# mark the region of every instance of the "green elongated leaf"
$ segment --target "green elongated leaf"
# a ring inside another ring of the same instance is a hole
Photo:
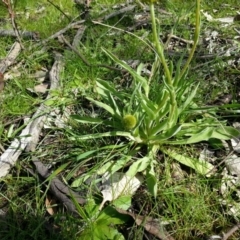
[[[107,97],[107,94],[111,94],[119,99],[123,102],[124,102],[131,96],[125,92],[120,91],[122,92],[116,90],[109,82],[102,80],[98,79],[97,82],[97,92],[101,95],[105,97]]]
[[[224,140],[228,140],[234,137],[238,137],[240,133],[238,130],[232,127],[228,126],[222,126],[219,128],[215,129],[215,130],[212,135],[212,139],[213,138]]]
[[[168,123],[168,119],[164,119],[166,120],[161,121],[163,122],[157,123],[156,124],[150,131],[149,136],[154,136],[160,132],[161,131],[167,130],[166,129]]]
[[[188,105],[192,103],[193,99],[194,98],[196,94],[200,83],[199,82],[195,88],[187,98],[182,106],[180,106],[180,108],[178,110],[178,114],[181,114],[187,107]]]
[[[103,165],[97,172],[99,175],[103,175],[104,173],[109,172],[112,174],[119,170],[120,169],[121,169],[128,164],[128,163],[132,158],[132,156],[125,156],[121,158],[116,161],[110,161]]]
[[[111,103],[113,110],[114,108],[115,114],[119,119],[123,117],[120,115],[122,115],[119,109],[119,107],[112,95],[113,94],[109,94],[108,98],[110,103]]]
[[[100,107],[105,109],[107,111],[112,115],[115,115],[115,113],[114,109],[110,107],[110,106],[106,104],[95,100],[89,97],[87,97],[87,99],[95,104]]]
[[[167,144],[172,144],[176,145],[183,144],[190,144],[199,142],[204,141],[208,141],[212,136],[214,129],[213,127],[207,127],[205,128],[201,131],[195,134],[191,137],[187,139],[174,141],[166,141]]]
[[[154,169],[154,163],[155,162],[151,161],[150,166],[148,168],[146,175],[146,180],[148,188],[151,194],[156,198],[157,196],[157,189],[158,191],[157,182],[158,182],[156,177],[155,174],[156,176]]]
[[[79,204],[72,194],[71,191],[69,191],[71,198],[73,202],[80,217],[83,219],[88,223],[91,221],[89,220],[84,208],[81,206]]]
[[[153,118],[151,119],[153,120],[157,117],[157,113],[158,111],[154,103],[150,100],[144,95],[140,93],[138,94],[139,102],[141,103],[141,107],[143,107],[149,117]]]
[[[77,137],[76,135],[76,139],[80,140],[84,140],[93,139],[104,137],[119,136],[127,137],[128,138],[135,141],[136,140],[132,135],[131,133],[127,132],[115,131],[111,131],[113,132],[98,133],[94,134],[90,134],[79,136]]]
[[[197,133],[192,135],[192,137],[188,138],[189,139],[174,141],[169,141],[165,143],[177,145],[182,144],[188,144],[195,143],[203,141],[207,141],[211,138],[214,138],[222,140],[227,140],[233,138],[231,137],[235,137],[239,136],[239,132],[237,129],[227,126],[221,126],[217,128],[215,127],[204,127],[203,130]]]
[[[141,99],[141,106],[145,111],[148,116],[153,120],[154,120],[156,116],[155,112],[153,112],[151,108],[147,106],[146,101],[143,99]]]
[[[178,85],[180,75],[182,62],[182,56],[178,61],[176,67],[176,69],[173,83],[174,87],[177,87]]]
[[[209,171],[213,169],[214,167],[213,165],[206,161],[197,159],[184,156],[180,154],[179,154],[173,150],[161,149],[161,151],[162,151],[169,156],[183,164],[193,169],[197,172],[203,175],[206,175]]]
[[[149,165],[150,164],[150,160],[149,157],[144,157],[140,159],[139,159],[132,164],[126,173],[127,176],[133,177],[135,176],[137,172],[141,172],[145,170]]]
[[[88,151],[83,153],[79,155],[78,155],[76,160],[78,161],[86,158],[89,156],[90,156],[95,153],[99,151],[100,150],[90,150],[92,151]]]
[[[106,92],[110,93],[115,95],[116,94],[118,93],[116,89],[115,89],[113,85],[108,82],[103,80],[97,79],[96,83],[97,85],[97,89],[99,88],[105,91]]]
[[[101,220],[102,224],[108,225],[115,224],[122,224],[126,222],[129,218],[129,216],[126,216],[121,214],[114,208],[110,206],[108,206],[104,208],[99,215],[96,221],[98,224]],[[109,238],[105,238],[105,240],[107,239]]]
[[[136,81],[141,83],[145,92],[146,96],[148,96],[149,90],[149,88],[148,83],[146,79],[140,75],[129,66],[122,61],[120,60],[109,51],[103,48],[101,49],[113,60],[125,69],[133,76]]]
[[[104,121],[102,119],[98,118],[86,117],[82,117],[79,115],[71,115],[70,117],[77,121],[78,122],[84,123],[95,124],[102,124]]]
[[[162,141],[165,141],[170,138],[177,134],[181,129],[181,125],[177,125],[173,127],[166,132],[167,133],[156,135],[158,136],[152,136],[148,139],[150,139],[152,144],[155,144],[162,143]]]
[[[66,168],[70,163],[71,162],[66,162],[68,163],[63,164],[59,167],[53,172],[50,174],[51,175],[47,177],[47,178],[43,183],[50,181],[54,178]]]

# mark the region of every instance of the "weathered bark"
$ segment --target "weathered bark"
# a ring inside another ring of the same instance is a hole
[[[10,169],[14,166],[18,158],[25,149],[28,151],[34,151],[38,142],[40,133],[44,123],[47,117],[47,115],[52,109],[43,103],[37,110],[21,133],[18,137],[14,139],[8,148],[0,157],[0,178],[5,176],[9,173]],[[50,90],[57,89],[59,86],[59,76],[62,65],[61,55],[56,53],[55,62],[50,72],[50,81],[51,85]],[[47,99],[51,97],[48,95]]]

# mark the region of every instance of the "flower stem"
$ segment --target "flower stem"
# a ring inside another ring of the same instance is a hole
[[[200,15],[200,0],[197,0],[196,13],[195,31],[194,36],[194,43],[189,55],[189,56],[180,74],[179,79],[181,79],[185,73],[189,66],[190,62],[191,62],[197,46],[199,38],[200,32],[200,24],[201,20]]]
[[[164,50],[159,38],[157,31],[156,20],[155,15],[154,4],[152,3],[150,3],[150,9],[152,25],[153,37],[154,42],[156,50],[157,53],[164,68],[165,77],[167,86],[166,86],[168,90],[170,98],[170,103],[169,119],[169,123],[168,121],[169,128],[176,124],[177,118],[176,120],[177,105],[176,98],[176,94],[174,89],[172,77],[168,66],[167,63],[166,59],[164,55]],[[165,95],[166,97],[168,96],[166,95]]]

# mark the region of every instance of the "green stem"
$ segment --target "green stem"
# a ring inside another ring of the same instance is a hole
[[[196,20],[195,25],[196,25],[195,29],[194,38],[194,43],[189,55],[189,56],[185,65],[184,66],[184,67],[181,72],[180,75],[179,79],[183,78],[182,77],[185,73],[189,66],[190,62],[191,62],[197,46],[199,38],[200,32],[200,20],[201,22],[200,17],[200,0],[197,0],[196,13]]]
[[[162,47],[160,42],[159,41],[157,31],[155,16],[154,4],[152,3],[150,3],[150,9],[152,25],[153,36],[154,42],[157,52],[158,55],[163,65],[167,81],[167,82],[171,87],[172,85],[172,78],[168,67],[167,64],[163,51],[163,47]]]
[[[159,40],[159,38],[157,32],[156,20],[155,15],[154,4],[152,3],[150,3],[150,9],[152,25],[153,37],[154,42],[156,49],[156,51],[159,57],[164,68],[164,71],[166,79],[166,83],[168,86],[168,88],[170,96],[170,102],[171,102],[169,118],[169,127],[172,127],[176,122],[176,115],[177,107],[176,96],[174,88],[171,74],[164,55],[164,50],[162,45]]]

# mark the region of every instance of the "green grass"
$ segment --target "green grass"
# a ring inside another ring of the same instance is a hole
[[[90,185],[79,184],[77,180],[83,175],[92,175],[108,161],[120,162],[131,150],[131,144],[122,147],[120,152],[115,147],[101,150],[85,158],[81,158],[83,153],[109,145],[123,144],[127,141],[120,137],[112,139],[106,138],[86,141],[74,140],[69,132],[80,136],[91,132],[99,133],[107,129],[103,127],[82,124],[70,119],[65,129],[52,128],[43,130],[39,144],[35,152],[22,154],[17,164],[6,178],[0,180],[0,208],[9,209],[6,219],[0,217],[0,239],[15,239],[19,240],[28,239],[67,239],[81,239],[80,235],[82,231],[87,229],[86,222],[90,222],[89,228],[101,226],[95,225],[94,219],[100,221],[94,210],[101,202],[101,194],[96,189],[95,182]],[[23,44],[25,48],[17,60],[22,62],[17,71],[21,73],[6,82],[4,90],[0,95],[0,153],[9,146],[10,142],[17,136],[23,125],[23,120],[16,121],[16,119],[32,115],[43,100],[41,96],[34,95],[27,90],[39,83],[29,76],[42,68],[50,69],[53,63],[52,50],[60,51],[64,54],[65,67],[61,74],[61,89],[57,90],[52,93],[55,102],[52,107],[58,106],[61,112],[68,110],[73,114],[108,116],[104,112],[85,99],[85,95],[101,100],[96,91],[96,79],[102,79],[114,83],[119,89],[128,87],[131,77],[125,72],[112,71],[106,68],[94,67],[89,67],[75,54],[65,46],[55,40],[51,40],[47,45],[45,53],[36,53],[41,47],[35,47],[33,42],[24,39]],[[165,156],[166,162],[160,152],[157,157],[158,194],[156,200],[150,195],[144,183],[132,198],[132,211],[145,216],[149,216],[167,222],[166,228],[177,239],[199,239],[224,232],[231,228],[238,220],[227,214],[230,207],[222,205],[220,199],[224,197],[219,193],[222,177],[218,168],[219,174],[209,178],[198,175],[191,169],[179,165],[184,176],[178,180],[174,179],[173,160]],[[123,60],[140,60],[149,65],[153,63],[154,55],[142,41],[132,35],[102,26],[89,23],[82,40],[79,44],[79,50],[92,65],[105,64],[111,66],[117,66],[102,50],[102,46]],[[70,185],[74,183],[90,199],[93,206],[82,207],[83,211],[87,212],[89,219],[75,219],[66,213],[61,203],[57,202],[57,212],[52,217],[46,210],[45,199],[54,197],[47,193],[47,188],[37,176],[32,176],[26,168],[34,169],[31,163],[31,156],[35,156],[46,164],[53,164],[53,170],[65,163],[70,162],[67,168],[59,174],[60,178]],[[225,60],[217,59],[209,64],[203,64],[200,69],[189,72],[189,81],[200,81],[200,89],[196,98],[196,102],[206,105],[211,104],[223,94],[232,93],[234,101],[237,102],[236,71],[225,64]],[[42,40],[66,26],[71,21],[47,1],[38,2],[34,1],[16,1],[15,6],[17,24],[21,30],[38,31]],[[189,25],[194,23],[194,11],[195,1],[168,0],[158,5],[174,15],[161,21],[161,13],[159,17],[162,37],[171,32],[175,35],[187,39],[192,38],[193,25],[189,30]],[[138,226],[129,218],[122,218],[118,215],[111,218],[115,228],[124,235],[126,239],[146,239],[147,234],[142,227]],[[202,1],[202,9],[216,18],[236,15],[237,0],[227,1],[231,7],[221,7],[226,1],[221,0],[216,2]],[[218,31],[222,39],[235,36],[234,26],[223,28],[219,22],[207,22],[202,16],[201,36],[208,29]],[[119,1],[98,0],[92,4],[92,10],[93,18],[98,16],[99,12],[105,11],[103,15],[114,10],[110,7]],[[70,19],[76,18],[79,14],[72,1],[54,1]],[[11,38],[5,37],[0,39],[0,58],[4,58],[15,40]],[[117,17],[109,21],[108,25],[124,29],[133,20],[131,15],[119,22]],[[196,152],[202,151],[203,143],[192,147],[184,146],[178,149],[193,156],[197,156]],[[145,41],[152,40],[150,28],[133,32]],[[0,18],[8,18],[7,10],[0,4]],[[158,83],[155,82],[151,93],[153,97],[158,94]],[[135,156],[134,160],[145,154],[146,150],[143,146]],[[70,30],[64,35],[69,41],[74,34],[74,31]],[[1,27],[11,29],[11,22],[7,20]],[[230,194],[225,198],[230,202],[234,202],[234,194]],[[194,69],[199,63],[196,58],[191,65]],[[44,12],[36,14],[35,10],[45,7]],[[240,235],[237,231],[231,239],[239,239]],[[104,211],[113,205],[109,203],[105,205]],[[199,45],[197,51],[205,50]],[[164,73],[160,68],[159,76]],[[209,74],[209,65],[211,65],[211,74]],[[105,214],[103,218],[108,221]],[[186,46],[179,49],[185,50]]]

